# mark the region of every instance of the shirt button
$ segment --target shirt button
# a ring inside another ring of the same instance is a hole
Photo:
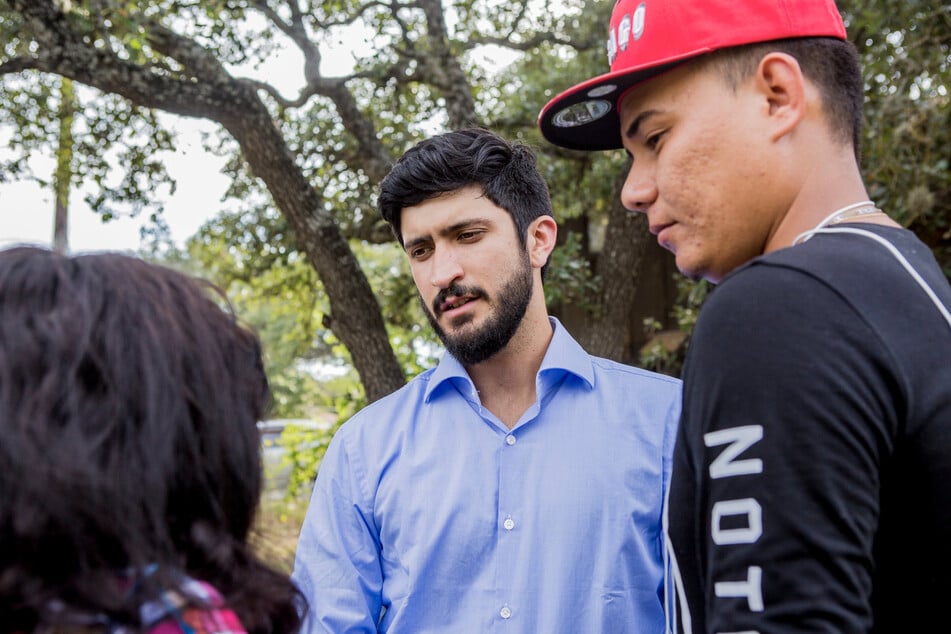
[[[503,523],[503,527],[507,530],[511,530],[515,527],[515,523],[513,519],[509,517],[505,519]]]
[[[506,436],[505,441],[508,445],[512,446],[516,443],[516,439],[514,435],[510,434]]]
[[[503,606],[505,607],[502,607],[499,614],[504,619],[509,619],[512,615],[511,609],[507,606]]]

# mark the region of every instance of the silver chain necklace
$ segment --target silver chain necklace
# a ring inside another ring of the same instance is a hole
[[[795,245],[809,238],[812,233],[826,226],[835,225],[850,219],[864,216],[884,213],[870,200],[866,200],[847,205],[834,211],[821,221],[812,229],[798,235],[792,243]]]

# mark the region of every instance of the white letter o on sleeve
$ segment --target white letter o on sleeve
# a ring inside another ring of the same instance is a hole
[[[716,545],[742,544],[755,543],[762,534],[762,510],[758,502],[752,498],[734,500],[720,501],[713,505],[711,523],[711,537]],[[724,517],[738,516],[746,515],[746,526],[727,529],[721,529],[721,522]]]

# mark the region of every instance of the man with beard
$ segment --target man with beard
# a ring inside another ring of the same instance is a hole
[[[444,632],[481,634],[500,628],[513,633],[598,632],[657,632],[663,630],[663,558],[661,518],[679,409],[680,381],[587,355],[545,307],[542,281],[557,234],[548,191],[531,151],[484,130],[470,129],[436,136],[407,151],[383,181],[378,206],[406,252],[424,311],[447,349],[438,366],[419,375],[404,388],[368,406],[340,428],[324,457],[300,538],[294,577],[312,605],[306,632]]]

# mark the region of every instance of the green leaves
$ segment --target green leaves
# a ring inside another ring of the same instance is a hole
[[[917,233],[931,246],[946,273],[951,275],[951,104],[951,3],[934,0],[920,0],[896,3],[879,0],[864,2],[847,0],[840,3],[850,36],[862,55],[867,87],[863,149],[863,168],[872,199],[900,222]]]
[[[132,106],[126,101],[112,95],[105,95],[78,85],[74,93],[72,132],[71,185],[77,188],[85,183],[93,193],[86,197],[86,203],[106,221],[121,215],[137,215],[143,212],[161,213],[161,205],[155,200],[155,192],[164,187],[174,188],[174,182],[156,154],[174,150],[174,138],[154,112]],[[4,78],[0,85],[0,103],[10,116],[0,120],[0,134],[9,136],[14,156],[0,166],[2,180],[29,179],[47,187],[54,174],[34,174],[28,166],[32,155],[56,156],[60,149],[59,139],[62,101],[56,87],[60,84],[34,72]]]

